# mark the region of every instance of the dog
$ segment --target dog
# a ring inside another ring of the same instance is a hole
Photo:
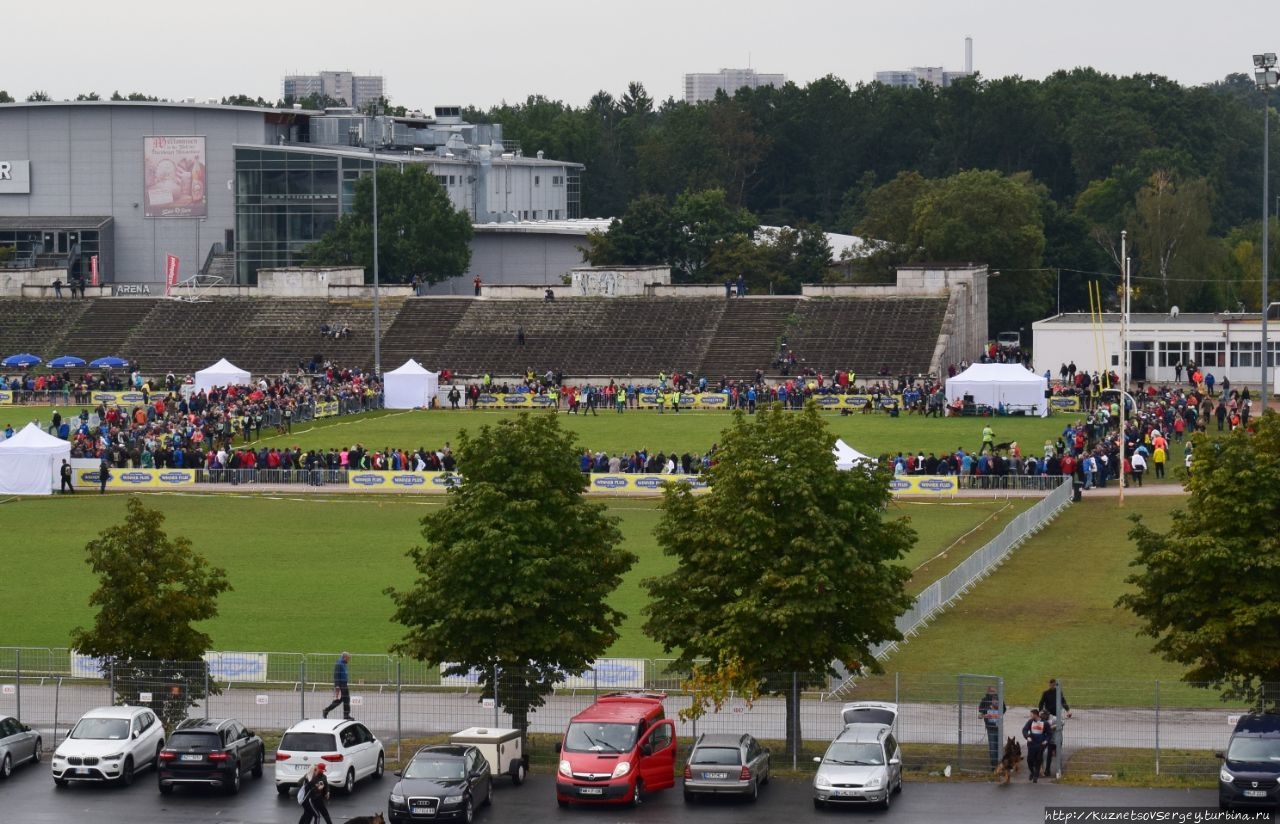
[[[1002,779],[1002,784],[1009,784],[1014,773],[1023,759],[1021,744],[1014,737],[1008,737],[1000,760],[994,772],[997,778]]]
[[[385,824],[383,815],[380,811],[370,816],[358,816],[347,819],[346,824]]]
[[[995,444],[993,448],[995,452],[1006,451],[1010,449],[1014,442],[1003,442]]]

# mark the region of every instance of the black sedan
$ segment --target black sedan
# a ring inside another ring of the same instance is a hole
[[[170,794],[177,785],[205,785],[219,788],[229,795],[240,791],[243,773],[251,773],[254,778],[262,778],[265,755],[263,740],[234,719],[188,719],[178,726],[159,755],[157,763],[158,785],[161,794]]]
[[[426,746],[417,751],[403,770],[396,773],[398,780],[391,792],[388,805],[388,818],[391,824],[410,824],[427,820],[454,819],[469,822],[473,820],[476,808],[491,803],[492,786],[489,763],[476,747],[461,745]]]

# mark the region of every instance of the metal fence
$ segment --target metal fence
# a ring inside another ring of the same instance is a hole
[[[777,766],[806,768],[843,727],[841,708],[846,701],[889,701],[899,706],[896,728],[907,767],[915,771],[983,773],[990,769],[989,736],[979,705],[990,685],[1009,707],[997,735],[1019,737],[1029,709],[1006,695],[999,675],[943,674],[891,674],[865,679],[838,697],[823,679],[785,673],[769,680],[787,695],[768,694],[751,701],[733,694],[719,707],[695,719],[679,716],[691,705],[678,676],[662,660],[608,659],[581,675],[565,678],[527,717],[533,759],[551,759],[551,743],[572,717],[604,693],[632,688],[665,691],[667,715],[676,718],[678,735],[687,742],[701,732],[750,732],[773,747]],[[0,715],[13,715],[42,733],[47,750],[89,709],[128,700],[150,705],[170,721],[185,716],[235,717],[259,732],[279,732],[302,719],[317,717],[333,702],[332,668],[338,653],[213,653],[203,662],[138,663],[106,673],[64,649],[0,648]],[[1226,746],[1234,719],[1248,708],[1221,703],[1216,693],[1177,681],[1060,681],[1071,711],[1060,719],[1061,747],[1053,770],[1072,774],[1212,776],[1217,767],[1213,752]],[[382,738],[391,757],[420,742],[474,726],[513,727],[511,679],[503,679],[495,702],[475,672],[460,676],[443,675],[440,666],[378,654],[356,654],[349,663],[351,713]],[[799,747],[787,748],[788,725],[797,726]]]

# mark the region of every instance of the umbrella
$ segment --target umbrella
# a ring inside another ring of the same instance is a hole
[[[64,355],[49,361],[47,365],[52,368],[57,368],[80,367],[85,366],[86,363],[84,359],[77,357],[68,355]]]
[[[93,368],[104,368],[108,369],[115,368],[123,368],[128,366],[128,361],[122,358],[111,356],[96,359],[90,362],[89,366]]]
[[[42,359],[34,354],[26,353],[20,353],[5,358],[0,364],[7,368],[26,368],[41,363]]]

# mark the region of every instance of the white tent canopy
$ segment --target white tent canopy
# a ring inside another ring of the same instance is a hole
[[[385,407],[391,409],[429,408],[438,391],[438,373],[427,370],[415,360],[410,359],[400,367],[384,374],[383,384],[384,388]]]
[[[1018,364],[974,364],[957,376],[946,380],[946,392],[949,404],[962,399],[967,395],[971,395],[975,404],[987,405],[994,409],[1002,405],[1008,410],[1024,410],[1041,417],[1048,416],[1048,403],[1045,397],[1048,381],[1041,375],[1037,375]]]
[[[832,451],[835,458],[836,465],[839,470],[848,470],[860,463],[865,462],[874,463],[873,459],[853,448],[841,439],[837,439],[836,443]]]
[[[30,423],[11,438],[0,442],[0,494],[49,495],[60,483],[59,471],[61,460],[70,458],[70,443],[48,435],[36,423]]]
[[[216,386],[247,385],[250,381],[250,373],[236,366],[224,358],[216,363],[194,374],[194,387],[196,392],[210,389]]]

